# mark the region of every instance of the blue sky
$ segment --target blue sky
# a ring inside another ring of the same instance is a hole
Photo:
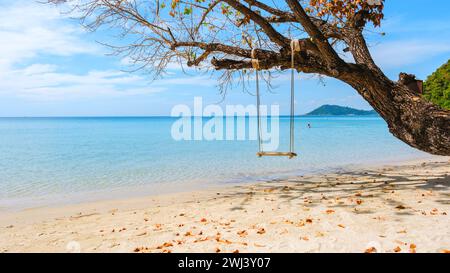
[[[185,75],[176,67],[172,67],[168,76],[160,80],[154,81],[145,73],[127,73],[122,71],[129,69],[126,59],[116,56],[106,56],[109,50],[95,41],[108,41],[110,33],[87,33],[75,22],[52,7],[42,5],[30,0],[0,0],[0,116],[135,116],[168,115],[175,104],[192,104],[194,96],[202,96],[205,104],[221,102],[222,98],[216,86],[216,80],[212,77],[192,71]],[[391,78],[396,79],[399,72],[415,73],[420,78],[424,78],[450,58],[450,0],[386,0],[386,17],[382,28],[376,31],[386,32],[386,36],[371,33],[368,38],[374,58],[377,62]],[[325,85],[312,76],[303,75],[297,83],[299,87],[296,102],[296,110],[298,114],[306,113],[323,104],[334,104],[351,106],[362,109],[370,109],[369,105],[353,90],[344,84],[332,79],[325,79]],[[263,103],[276,103],[280,105],[282,114],[288,112],[289,88],[286,84],[289,71],[274,82],[276,87],[271,93],[264,92]],[[254,104],[255,97],[237,88],[229,91],[222,104]]]

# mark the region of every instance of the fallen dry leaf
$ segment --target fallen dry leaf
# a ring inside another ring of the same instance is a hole
[[[398,245],[397,247],[393,249],[395,253],[396,252],[397,253],[401,251],[401,249]]]
[[[398,209],[402,210],[406,209],[406,207],[402,205],[399,205],[395,208]]]
[[[207,222],[207,219],[203,218],[199,221],[203,223]]]
[[[345,226],[341,224],[338,224],[338,227],[343,228],[345,228]]]
[[[243,231],[238,231],[237,234],[241,237],[247,236],[248,234],[246,230],[241,230]]]
[[[378,250],[374,247],[371,247],[367,249],[366,248],[365,253],[376,253],[377,251]]]
[[[450,254],[450,250],[446,249],[445,249],[441,251],[443,252],[441,253]]]
[[[165,243],[157,247],[157,249],[161,249],[169,247],[172,247],[173,245],[173,244],[169,242],[165,242]]]
[[[216,236],[215,240],[220,243],[231,244],[232,244],[232,242],[228,240],[224,239],[226,240],[221,239],[220,236]]]
[[[326,213],[328,214],[332,214],[336,211],[329,209],[331,210],[327,210]]]
[[[360,205],[364,202],[360,199],[357,199],[356,202],[359,206]]]
[[[133,251],[136,253],[141,253],[150,252],[150,249],[147,247],[136,247]]]
[[[202,238],[194,240],[194,244],[195,243],[207,241],[211,239],[210,237],[204,237],[206,238]]]
[[[239,252],[239,250],[234,250],[233,252],[234,254],[238,254]]]
[[[260,228],[257,232],[258,234],[262,234],[266,233],[265,229],[264,228]]]

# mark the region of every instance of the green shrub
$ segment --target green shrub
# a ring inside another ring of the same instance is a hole
[[[427,79],[424,83],[424,97],[428,100],[444,108],[450,110],[450,59],[448,62],[439,68],[431,75]]]

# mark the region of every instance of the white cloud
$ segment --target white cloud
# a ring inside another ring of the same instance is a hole
[[[119,71],[120,67],[116,67],[117,70],[91,70],[87,67],[84,72],[74,73],[66,70],[71,64],[64,65],[66,69],[63,73],[62,67],[52,63],[53,59],[63,64],[66,57],[81,54],[89,55],[93,58],[99,58],[106,50],[94,42],[86,40],[85,33],[79,25],[60,12],[53,6],[46,5],[29,0],[21,0],[13,2],[0,0],[0,93],[32,100],[63,100],[78,98],[91,98],[101,96],[113,97],[155,93],[167,90],[168,86],[185,85],[195,85],[208,86],[212,84],[212,80],[203,76],[177,78],[175,73],[170,74],[168,78],[152,82],[144,76]],[[122,65],[129,64],[129,60],[123,58]]]
[[[34,64],[22,69],[16,69],[0,75],[0,91],[4,93],[12,94],[23,98],[37,100],[51,100],[107,96],[116,96],[146,94],[164,91],[165,87],[159,86],[149,87],[147,81],[143,77],[122,72],[112,71],[93,71],[83,74],[76,74],[57,72],[58,67],[54,65],[42,64]]]
[[[442,42],[437,41],[419,40],[401,40],[403,41],[388,42],[377,45],[371,49],[374,59],[382,68],[393,68],[418,63],[434,56],[450,52],[450,43],[442,41]]]
[[[2,52],[0,59],[0,65],[4,68],[37,56],[40,54],[48,54],[58,56],[68,56],[80,53],[98,53],[99,49],[95,43],[90,43],[84,42],[80,37],[82,29],[68,22],[68,18],[60,13],[56,8],[33,1],[19,1],[4,3],[7,1],[0,1],[0,52]]]

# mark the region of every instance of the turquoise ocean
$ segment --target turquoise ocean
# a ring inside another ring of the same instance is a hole
[[[171,135],[172,124],[178,119],[169,117],[113,117],[87,118],[0,118],[0,210],[86,201],[148,195],[170,192],[202,189],[214,186],[281,178],[285,176],[338,171],[353,166],[379,164],[425,158],[429,156],[404,144],[389,133],[386,123],[380,117],[299,117],[295,118],[296,138],[296,151],[299,155],[297,159],[277,158],[256,158],[257,141],[175,141]],[[280,150],[287,150],[289,133],[289,117],[280,119]],[[235,119],[253,119],[244,117]],[[209,119],[203,118],[203,123]]]

